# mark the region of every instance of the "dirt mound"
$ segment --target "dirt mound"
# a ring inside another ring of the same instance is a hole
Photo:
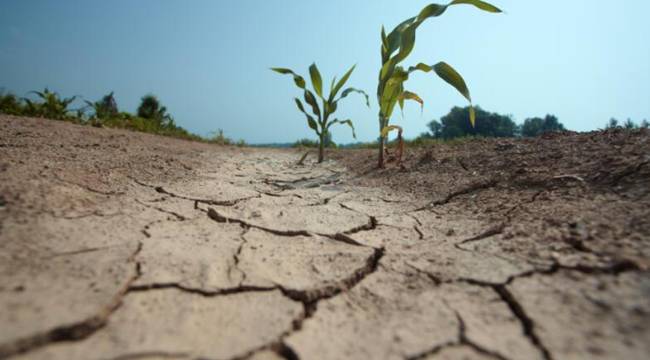
[[[375,169],[373,160],[376,152],[370,150],[346,151],[332,154],[360,175],[356,183],[367,186],[387,186],[397,192],[430,199],[427,209],[437,212],[470,213],[495,225],[483,236],[487,237],[501,234],[509,240],[497,244],[505,252],[524,252],[541,259],[564,255],[589,254],[609,264],[612,268],[631,267],[647,270],[650,266],[650,189],[650,131],[617,129],[588,133],[550,133],[533,139],[480,139],[438,145],[428,148],[409,149],[402,168]]]

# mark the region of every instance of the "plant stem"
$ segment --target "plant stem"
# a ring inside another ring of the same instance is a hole
[[[325,134],[323,131],[320,136],[319,147],[318,159],[318,163],[322,163],[324,160],[324,148],[325,144],[324,143],[325,138]]]
[[[382,169],[385,168],[384,159],[385,146],[385,142],[386,138],[380,136],[379,141],[378,168]],[[381,133],[384,127],[388,125],[388,119],[385,118],[381,112],[380,111],[379,118],[379,131],[381,135]]]
[[[384,139],[382,138],[380,138],[379,147],[378,166],[380,169],[385,167],[384,164]]]

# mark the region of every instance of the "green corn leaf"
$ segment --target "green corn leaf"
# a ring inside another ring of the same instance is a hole
[[[421,63],[413,67],[409,68],[409,73],[417,70],[425,72],[435,71],[436,74],[446,82],[456,88],[470,103],[470,121],[473,127],[475,126],[475,112],[472,103],[470,92],[462,76],[451,66],[444,62],[439,62],[437,65],[431,66]]]
[[[401,93],[404,91],[403,84],[408,78],[408,72],[404,71],[401,67],[397,67],[391,77],[385,84],[379,100],[380,104],[380,111],[386,118],[390,118],[391,115]]]
[[[401,23],[389,34],[387,38],[388,48],[388,52],[387,52],[389,56],[399,48],[401,41],[402,32],[403,32],[405,28],[412,24],[417,19],[414,17],[406,20]]]
[[[391,125],[384,127],[381,131],[380,135],[382,138],[386,138],[390,132],[395,131],[397,131],[402,132],[402,128],[400,126],[394,125]]]
[[[357,65],[353,65],[338,82],[331,90],[329,98],[331,100],[333,100],[348,80],[354,71]]]
[[[324,101],[325,111],[327,114],[331,114],[335,113],[338,107],[338,103],[335,101]]]
[[[342,120],[335,119],[328,124],[327,128],[329,129],[332,125],[339,124],[344,124],[348,125],[351,129],[352,133],[354,139],[356,139],[356,135],[355,130],[353,123],[350,119],[346,120]]]
[[[422,22],[416,22],[411,25],[405,28],[402,33],[400,46],[398,54],[394,57],[395,61],[395,64],[399,64],[402,61],[408,57],[413,50],[415,45],[416,35],[416,31],[419,26]]]
[[[318,125],[314,118],[306,112],[304,107],[301,101],[297,98],[294,99],[298,108],[306,117],[308,122],[308,126],[314,130],[319,136],[320,134],[318,130]]]
[[[474,126],[475,128],[476,117],[475,110],[472,104],[470,103],[469,111],[470,115],[470,122],[473,128]]]
[[[365,91],[351,87],[346,89],[342,92],[341,96],[337,101],[337,102],[342,99],[346,97],[350,94],[352,93],[356,93],[360,94],[364,96],[366,101],[366,105],[370,108],[370,105],[369,96]]]
[[[417,19],[418,22],[422,22],[427,19],[431,17],[437,17],[443,14],[446,10],[449,5],[430,4],[423,8],[422,10],[418,16]]]
[[[320,133],[318,130],[318,126],[316,121],[311,116],[307,116],[308,124],[309,127],[314,130],[317,134],[318,135],[320,135]]]
[[[451,85],[455,88],[471,103],[471,96],[466,84],[464,80],[460,74],[452,67],[448,64],[444,62],[440,62],[433,66],[435,73],[446,82]]]
[[[323,98],[322,91],[322,78],[320,73],[315,63],[313,63],[309,68],[310,78],[311,76],[312,85],[317,95],[321,98]]]
[[[421,107],[421,111],[423,111],[424,102],[420,97],[420,96],[415,93],[408,91],[403,91],[398,97],[399,105],[400,103],[400,107],[403,111],[404,105],[404,101],[407,100],[411,100],[419,103]]]
[[[297,106],[301,112],[306,114],[307,115],[303,105],[301,101],[297,98],[294,98],[295,101]]]
[[[321,119],[321,114],[319,106],[316,98],[312,92],[308,90],[304,90],[304,98],[307,103],[312,107],[312,111],[317,117],[320,122]]]
[[[467,4],[472,5],[482,10],[493,13],[500,13],[503,11],[502,10],[491,4],[484,1],[478,0],[453,0],[449,5]]]
[[[388,52],[389,46],[388,39],[385,31],[385,27],[382,25],[381,31],[382,49],[382,58],[384,58],[388,56]]]
[[[435,4],[430,4],[423,8],[417,17],[409,18],[400,24],[386,37],[382,34],[382,47],[386,48],[385,55],[382,51],[382,56],[384,64],[381,73],[381,79],[386,81],[392,74],[392,69],[412,53],[415,41],[415,34],[417,29],[423,22],[429,18],[439,16],[443,14],[449,6],[465,4],[472,5],[482,10],[494,13],[498,13],[502,12],[499,8],[484,1],[478,0],[455,0],[446,5]],[[389,58],[398,48],[399,52],[394,58]]]
[[[298,75],[291,70],[286,68],[271,68],[272,71],[282,74],[289,74],[293,75],[294,81],[296,85],[297,86],[302,89],[305,89],[306,85],[304,78],[299,75]]]

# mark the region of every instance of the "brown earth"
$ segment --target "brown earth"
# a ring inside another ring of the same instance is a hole
[[[221,147],[116,130],[88,128],[54,121],[0,116],[0,358],[39,359],[645,359],[650,352],[650,134],[646,131],[613,131],[584,134],[555,134],[528,140],[480,140],[408,150],[404,165],[376,171],[373,150],[331,152],[336,162],[296,164],[301,155],[297,151]]]

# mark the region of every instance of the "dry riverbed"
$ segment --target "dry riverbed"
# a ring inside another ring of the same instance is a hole
[[[28,359],[647,359],[650,349],[650,137],[647,131],[554,135],[532,140],[483,140],[409,151],[403,168],[374,169],[374,151],[342,151],[330,154],[337,159],[318,165],[310,157],[302,167],[296,164],[302,154],[296,151],[221,147],[117,130],[84,127],[53,121],[0,116],[0,358]]]

